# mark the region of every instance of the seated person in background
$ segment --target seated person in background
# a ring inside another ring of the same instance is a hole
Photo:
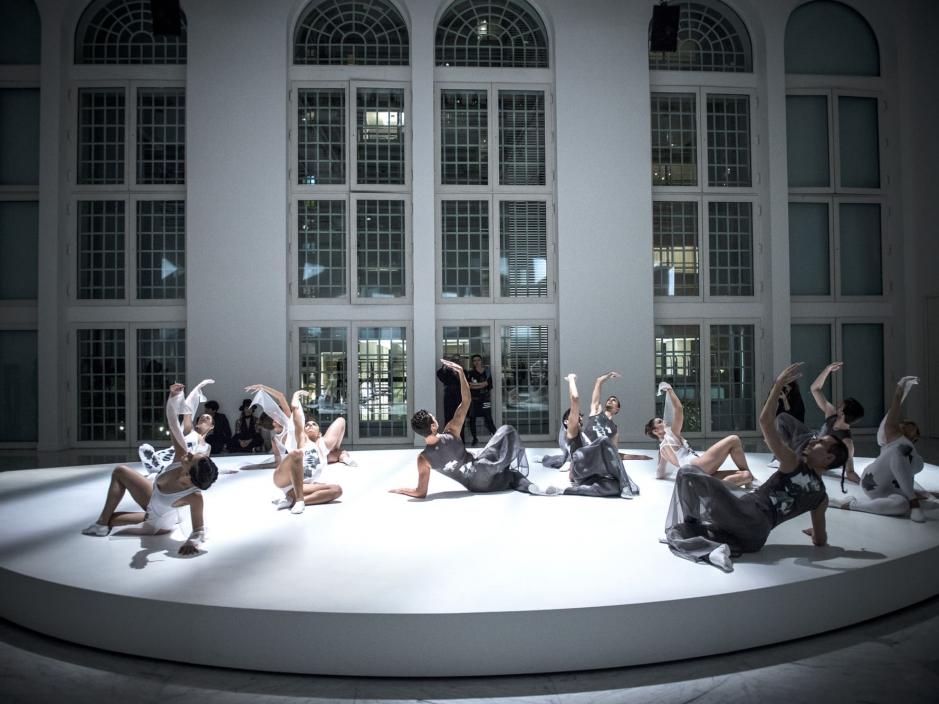
[[[228,451],[236,453],[254,452],[263,448],[263,439],[257,428],[256,418],[254,414],[254,407],[250,399],[244,399],[239,409],[241,414],[236,421],[235,432],[228,444]]]
[[[227,416],[219,411],[220,406],[218,402],[214,400],[209,400],[204,403],[204,410],[212,419],[214,428],[206,435],[206,440],[211,448],[213,454],[219,454],[224,452],[232,434],[231,427]]]

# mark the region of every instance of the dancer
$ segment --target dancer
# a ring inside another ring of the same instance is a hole
[[[198,546],[206,539],[201,490],[207,490],[217,479],[218,471],[213,461],[203,453],[194,454],[187,451],[178,416],[184,411],[183,384],[172,384],[166,406],[166,419],[171,435],[175,456],[181,458],[161,470],[153,479],[149,480],[125,465],[120,465],[113,471],[104,507],[96,522],[81,531],[86,535],[101,537],[107,536],[113,527],[142,524],[148,533],[157,534],[171,532],[179,521],[178,508],[189,506],[193,531],[177,552],[181,555],[191,555],[198,552]],[[116,507],[127,491],[145,512],[117,512]]]
[[[659,386],[658,393],[665,393],[664,418],[652,418],[645,426],[645,434],[659,443],[659,458],[656,473],[656,479],[665,479],[668,475],[668,464],[678,468],[691,464],[706,474],[714,476],[734,486],[746,488],[752,488],[755,479],[749,468],[740,438],[736,435],[730,435],[720,440],[702,453],[694,452],[681,434],[683,426],[683,407],[680,400],[669,383],[662,381]],[[729,456],[736,466],[736,470],[719,470]]]
[[[830,373],[841,370],[844,362],[833,362],[826,366],[811,385],[810,390],[816,403],[825,416],[825,420],[818,434],[820,437],[831,435],[842,440],[848,449],[848,457],[842,469],[842,492],[845,478],[854,483],[859,483],[860,479],[854,468],[854,445],[852,437],[851,426],[864,415],[864,409],[860,402],[851,397],[845,398],[837,409],[824,395],[824,385]]]
[[[731,557],[761,549],[772,529],[781,523],[807,512],[811,512],[812,528],[805,531],[818,547],[826,544],[825,510],[829,501],[820,474],[844,460],[848,451],[842,441],[830,435],[807,442],[799,456],[787,446],[775,429],[774,421],[776,401],[783,385],[798,377],[801,363],[788,366],[777,378],[760,414],[759,422],[766,443],[780,460],[780,468],[758,489],[743,495],[735,495],[726,483],[707,474],[697,466],[686,465],[679,469],[666,523],[665,541],[676,555],[694,561],[706,562],[729,572],[734,568]]]
[[[461,401],[460,383],[455,373],[446,366],[442,365],[436,372],[436,377],[443,385],[444,420],[444,424],[447,425],[453,417]],[[451,355],[450,360],[455,363],[460,364],[460,355]],[[465,443],[464,428],[460,428],[460,437]]]
[[[280,391],[261,384],[247,386],[245,391],[255,393],[252,404],[257,404],[272,418],[274,425],[273,447],[275,468],[272,477],[275,486],[283,491],[285,497],[275,504],[278,509],[289,508],[292,514],[301,514],[307,505],[328,503],[337,499],[343,494],[340,485],[316,482],[331,450],[327,448],[317,425],[315,431],[316,439],[311,439],[305,428],[306,424],[300,400],[310,394],[300,389],[294,393],[290,405]]]
[[[601,407],[600,400],[602,386],[607,380],[621,377],[618,372],[611,371],[598,377],[595,382],[591,398],[590,414],[582,427],[582,431],[589,443],[601,437],[609,438],[614,448],[618,448],[618,427],[612,418],[619,413],[621,406],[619,399],[614,395],[609,395]]]
[[[194,426],[191,420],[200,403],[206,401],[201,391],[205,386],[215,383],[213,379],[205,379],[196,386],[179,406],[183,420],[183,437],[187,451],[192,454],[210,455],[212,448],[206,437],[212,432],[214,426],[214,417],[208,413],[201,414]],[[174,446],[157,451],[151,444],[144,443],[138,449],[138,454],[145,471],[149,475],[158,473],[170,465],[175,460],[175,451]],[[238,470],[227,470],[233,472]]]
[[[564,490],[564,494],[586,496],[619,496],[626,499],[631,499],[639,494],[639,488],[627,473],[617,451],[610,438],[603,434],[589,442],[582,430],[582,416],[580,412],[580,403],[575,374],[570,373],[563,379],[569,383],[570,405],[563,418],[564,434],[560,439],[564,441],[570,463],[569,476],[572,485]]]
[[[912,386],[918,383],[917,377],[907,376],[899,380],[890,406],[878,430],[878,442],[881,448],[878,458],[865,468],[860,483],[867,498],[850,497],[840,508],[892,516],[909,516],[913,522],[925,522],[925,516],[915,489],[914,476],[923,469],[924,461],[913,445],[919,439],[919,428],[915,423],[900,419],[900,408]]]
[[[525,449],[514,427],[504,425],[498,428],[481,451],[474,457],[459,438],[459,431],[471,402],[470,388],[462,366],[443,358],[441,362],[459,376],[461,387],[461,402],[449,424],[440,433],[437,419],[426,410],[418,410],[411,419],[411,427],[424,438],[426,446],[417,459],[418,480],[417,487],[393,489],[389,492],[422,499],[427,495],[431,469],[435,470],[459,483],[471,492],[492,492],[510,489],[538,495],[561,495],[561,489],[552,486],[543,490],[527,479],[528,465]]]

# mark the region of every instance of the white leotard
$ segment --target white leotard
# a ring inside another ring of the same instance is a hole
[[[154,533],[165,530],[172,530],[179,521],[178,511],[174,504],[181,499],[198,491],[198,487],[192,486],[177,492],[165,493],[159,488],[158,481],[163,474],[181,467],[181,463],[175,461],[154,476],[152,494],[146,510],[145,526],[152,529]]]

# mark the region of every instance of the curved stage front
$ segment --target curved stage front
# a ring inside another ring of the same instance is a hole
[[[271,469],[223,475],[205,497],[209,540],[200,556],[179,559],[175,554],[190,526],[167,537],[115,533],[104,539],[79,534],[100,511],[111,466],[87,466],[0,473],[0,615],[23,626],[70,641],[119,652],[206,665],[285,672],[365,676],[451,676],[535,673],[625,666],[714,654],[815,634],[878,616],[939,593],[939,511],[927,512],[927,523],[829,509],[830,547],[814,548],[800,530],[810,524],[806,515],[775,529],[763,551],[738,559],[731,574],[676,558],[659,542],[673,481],[655,481],[653,461],[626,463],[642,492],[635,500],[531,496],[513,492],[475,496],[441,475],[433,474],[428,499],[416,502],[386,490],[415,484],[415,449],[356,452],[358,468],[330,467],[322,479],[343,485],[342,501],[294,515],[272,508]],[[929,490],[939,490],[939,468],[929,465],[916,479]],[[559,474],[532,463],[532,478],[545,485],[558,480]],[[770,476],[766,455],[749,454],[757,478]],[[222,456],[220,467],[237,467],[247,459]],[[830,496],[841,494],[835,475],[827,481]]]

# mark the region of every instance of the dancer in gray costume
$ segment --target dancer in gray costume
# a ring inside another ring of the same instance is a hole
[[[389,491],[417,498],[426,498],[431,469],[453,479],[472,492],[494,492],[510,489],[541,495],[559,495],[562,491],[554,486],[543,490],[527,479],[528,465],[524,447],[515,428],[505,425],[499,427],[483,449],[475,456],[466,450],[459,434],[471,401],[470,389],[461,365],[442,359],[442,363],[458,375],[461,388],[461,403],[451,420],[440,433],[437,419],[425,410],[418,410],[410,421],[415,432],[424,437],[426,447],[417,458],[418,483],[416,488],[400,488]]]
[[[563,439],[570,462],[569,477],[573,485],[565,489],[564,494],[572,495],[606,497],[615,496],[630,499],[639,494],[639,488],[626,472],[619,454],[609,437],[601,435],[590,441],[582,431],[582,416],[580,412],[580,401],[575,374],[571,373],[564,378],[569,383],[570,397],[570,406],[564,417],[564,434],[558,439]],[[631,459],[652,459],[648,457],[628,455]]]
[[[726,571],[733,570],[731,556],[761,550],[774,526],[810,511],[813,527],[805,531],[817,546],[826,545],[825,510],[828,504],[827,495],[820,474],[844,460],[848,452],[842,441],[832,436],[810,440],[799,456],[783,442],[775,428],[775,406],[782,386],[798,377],[801,364],[794,364],[784,370],[777,379],[760,415],[759,422],[765,441],[780,462],[780,469],[757,489],[745,495],[735,495],[726,483],[689,464],[679,469],[667,519],[665,540],[675,555],[694,561],[707,562]]]

